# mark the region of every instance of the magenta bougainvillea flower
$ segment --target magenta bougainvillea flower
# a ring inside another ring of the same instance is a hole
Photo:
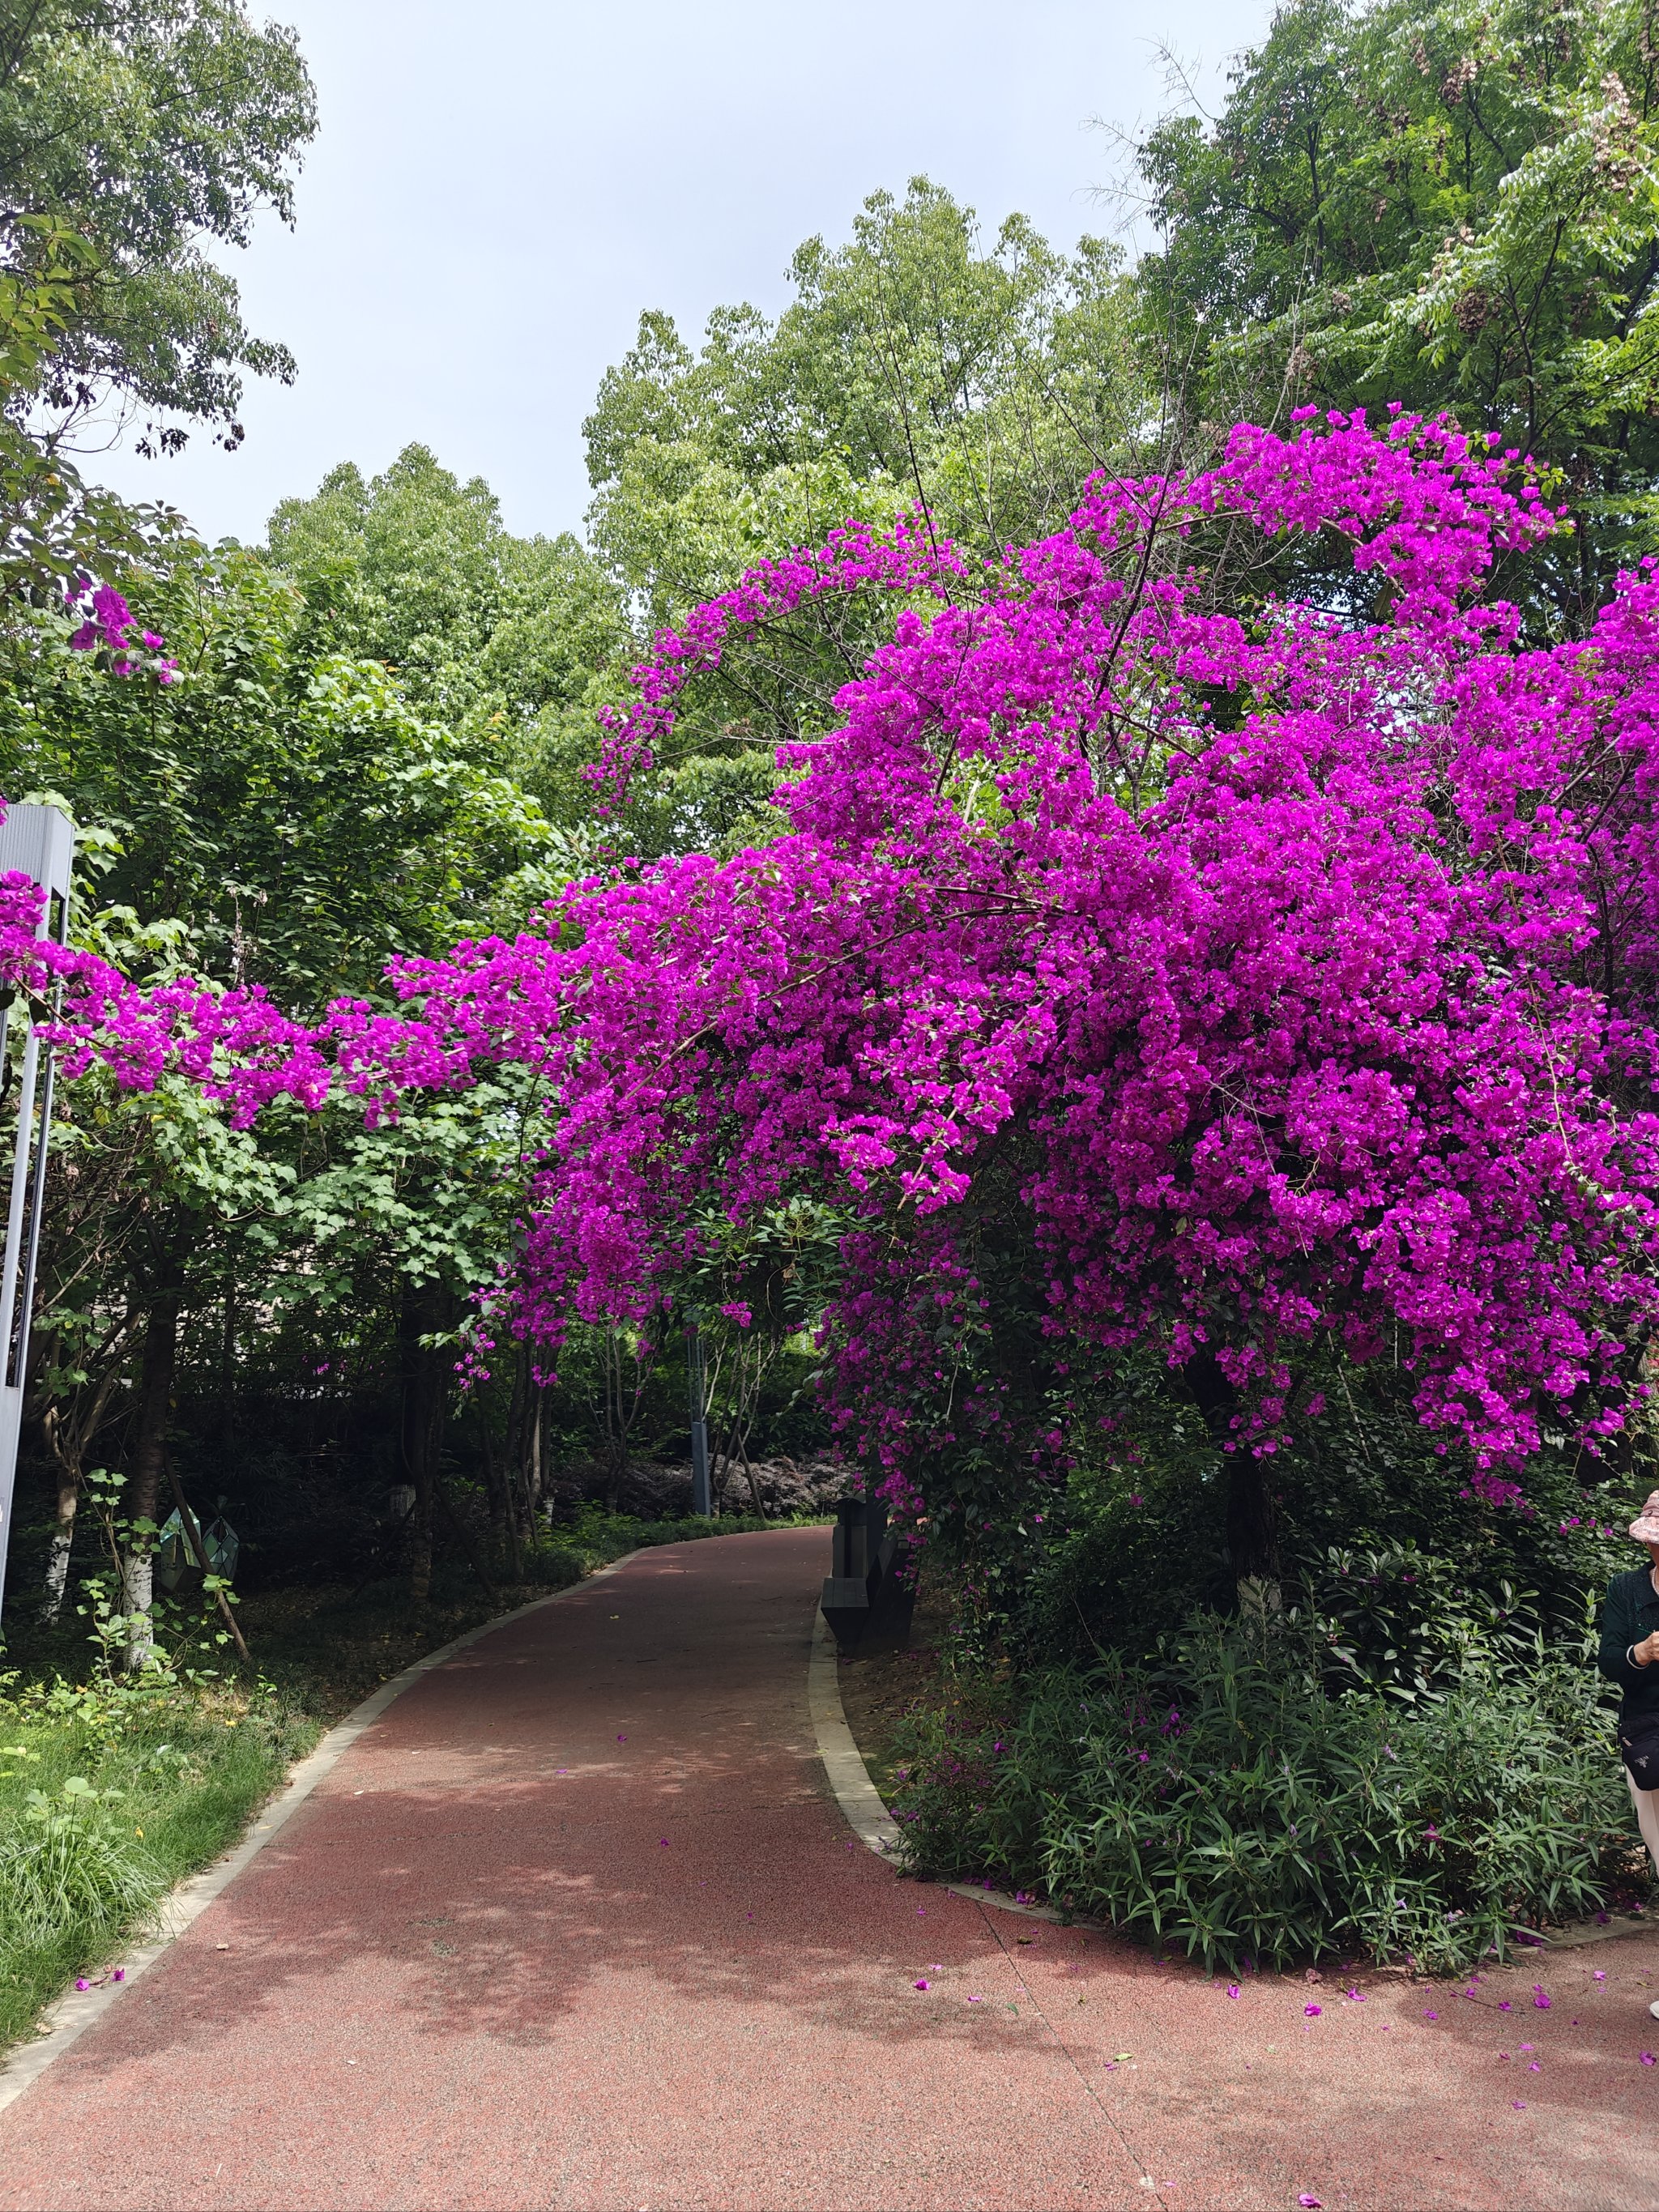
[[[1518,457],[1401,411],[1304,417],[1285,435],[1240,424],[1218,466],[1186,480],[1097,481],[1065,529],[979,569],[908,525],[886,539],[859,528],[759,569],[655,642],[595,772],[614,805],[672,735],[683,693],[739,639],[849,590],[893,593],[891,636],[843,686],[832,732],[781,750],[780,835],[727,860],[683,854],[574,884],[537,928],[392,968],[400,1013],[348,1003],[303,1030],[256,994],[181,984],[143,994],[99,963],[35,945],[28,885],[0,886],[0,968],[42,990],[60,982],[67,1070],[99,1060],[136,1088],[175,1068],[248,1121],[278,1097],[312,1105],[342,1083],[384,1115],[411,1088],[457,1085],[502,1062],[534,1068],[548,1100],[518,1251],[486,1300],[476,1356],[515,1331],[551,1366],[573,1318],[653,1325],[712,1240],[799,1197],[839,1219],[839,1275],[822,1328],[831,1409],[853,1442],[885,1465],[890,1500],[920,1515],[929,1466],[965,1438],[1041,1470],[1064,1464],[1064,1415],[1017,1413],[995,1376],[941,1357],[941,1344],[973,1345],[989,1304],[972,1229],[981,1201],[1023,1243],[1055,1349],[1103,1363],[1151,1341],[1176,1365],[1208,1353],[1237,1393],[1231,1448],[1271,1454],[1286,1432],[1294,1361],[1310,1346],[1400,1360],[1424,1424],[1464,1448],[1465,1487],[1503,1504],[1547,1424],[1595,1443],[1618,1430],[1639,1386],[1625,1350],[1659,1318],[1659,565],[1626,574],[1588,639],[1534,645],[1489,580],[1559,529]],[[1346,546],[1352,577],[1335,599],[1217,601],[1214,532],[1265,550]]]

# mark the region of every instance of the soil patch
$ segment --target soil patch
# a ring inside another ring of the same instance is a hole
[[[949,1590],[931,1581],[924,1571],[917,1598],[908,1647],[843,1656],[837,1662],[837,1680],[847,1723],[884,1802],[891,1802],[897,1729],[903,1717],[918,1705],[943,1695],[939,1658],[949,1635],[951,1608]]]

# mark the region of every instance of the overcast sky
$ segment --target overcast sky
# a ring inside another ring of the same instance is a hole
[[[1259,33],[1269,11],[1261,0],[1170,0],[1158,9],[1060,0],[961,0],[946,10],[859,0],[805,9],[738,0],[286,0],[318,86],[322,125],[301,179],[295,232],[267,222],[246,253],[232,255],[252,330],[288,342],[300,362],[295,386],[252,384],[245,400],[246,445],[227,456],[198,433],[182,459],[148,462],[118,450],[88,465],[121,492],[181,506],[204,533],[258,539],[277,499],[310,489],[341,459],[374,472],[416,440],[461,475],[483,474],[519,532],[579,527],[587,495],[580,430],[604,368],[629,344],[641,308],[665,307],[695,337],[713,306],[744,298],[771,312],[785,305],[792,249],[815,232],[839,242],[866,193],[924,172],[974,206],[988,229],[1017,209],[1059,245],[1117,222],[1090,191],[1116,173],[1121,158],[1090,118],[1144,125],[1170,104],[1158,42],[1170,41],[1212,101],[1229,56]]]

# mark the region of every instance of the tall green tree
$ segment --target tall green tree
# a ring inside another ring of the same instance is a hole
[[[1163,240],[1138,271],[1148,333],[1165,348],[1190,423],[1270,418],[1294,404],[1441,410],[1545,463],[1574,520],[1533,603],[1540,623],[1581,626],[1605,594],[1613,571],[1651,543],[1659,472],[1659,27],[1651,0],[1591,0],[1537,9],[1512,0],[1443,0],[1425,9],[1405,0],[1297,0],[1277,12],[1267,40],[1243,58],[1214,123],[1184,115],[1162,123],[1139,149],[1139,173]]]
[[[30,398],[58,422],[56,434],[108,403],[138,416],[151,445],[176,449],[197,422],[232,444],[241,436],[234,418],[245,373],[292,377],[294,363],[285,347],[246,331],[235,280],[209,256],[211,244],[245,246],[254,214],[265,206],[291,222],[297,155],[316,128],[313,91],[293,30],[255,27],[239,0],[0,0],[0,253],[12,266],[31,265],[43,221],[66,228],[83,246],[70,317]]]
[[[134,599],[143,623],[165,630],[179,670],[169,686],[118,677],[66,645],[67,620],[48,607],[8,636],[0,696],[0,791],[58,796],[82,823],[88,867],[76,926],[133,973],[263,984],[292,1012],[317,1012],[337,994],[374,1000],[389,957],[441,951],[459,937],[515,923],[560,880],[550,826],[497,762],[489,734],[454,730],[420,716],[380,663],[314,648],[301,592],[252,553],[194,549]],[[365,1130],[362,1104],[346,1098],[324,1117],[277,1110],[246,1132],[182,1083],[125,1098],[91,1077],[69,1088],[50,1188],[32,1403],[58,1474],[58,1516],[49,1603],[60,1601],[76,1498],[95,1452],[120,1461],[139,1537],[127,1563],[135,1651],[143,1654],[149,1595],[144,1526],[166,1514],[178,1376],[207,1369],[230,1390],[251,1340],[284,1333],[299,1376],[353,1343],[374,1346],[394,1393],[401,1361],[428,1411],[415,1454],[429,1529],[433,1455],[454,1355],[441,1341],[503,1237],[518,1100],[486,1091],[457,1109],[440,1098],[386,1129]]]
[[[140,452],[177,451],[199,423],[228,446],[243,435],[236,415],[246,373],[292,377],[294,361],[281,343],[252,336],[242,319],[236,283],[209,249],[246,243],[252,217],[263,206],[291,221],[295,167],[316,122],[312,88],[292,31],[255,28],[236,0],[0,0],[0,595],[52,596],[84,571],[104,572],[177,533],[177,524],[83,484],[75,454],[133,426]]]
[[[297,589],[304,606],[300,636],[309,653],[338,652],[379,660],[420,714],[494,748],[498,764],[526,785],[552,818],[574,828],[590,811],[579,769],[592,753],[598,707],[618,695],[635,639],[617,582],[573,536],[519,538],[504,528],[495,497],[481,478],[462,483],[423,447],[411,444],[383,474],[368,481],[349,462],[331,471],[313,496],[284,501],[270,519],[269,556]]]
[[[635,346],[605,378],[586,429],[593,544],[658,619],[725,585],[759,555],[816,539],[851,513],[884,520],[900,506],[926,507],[938,532],[987,552],[1062,519],[1091,471],[1123,456],[1145,406],[1127,286],[1116,250],[1090,238],[1069,258],[1054,252],[1021,216],[1010,216],[988,243],[972,211],[923,177],[901,199],[879,192],[866,200],[843,246],[809,239],[790,264],[794,301],[775,322],[747,306],[716,309],[695,355],[665,314],[645,314]]]

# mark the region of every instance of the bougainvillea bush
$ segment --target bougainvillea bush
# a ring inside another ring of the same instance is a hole
[[[844,1432],[913,1513],[975,1510],[988,1480],[1038,1486],[1063,1474],[1085,1388],[1133,1351],[1219,1377],[1225,1447],[1259,1468],[1336,1384],[1381,1360],[1408,1376],[1413,1416],[1447,1446],[1457,1484],[1509,1498],[1546,1432],[1601,1443],[1627,1421],[1659,1291],[1659,1121],[1654,1116],[1659,578],[1629,574],[1588,639],[1538,648],[1482,588],[1499,554],[1518,558],[1558,528],[1518,457],[1401,413],[1302,420],[1287,436],[1241,424],[1218,466],[1187,481],[1097,482],[1065,531],[975,569],[914,529],[885,541],[858,529],[758,571],[658,643],[597,772],[613,806],[650,768],[687,690],[729,652],[860,592],[893,595],[892,639],[848,676],[836,731],[781,749],[779,835],[723,862],[690,854],[579,883],[535,930],[398,968],[401,1013],[345,1005],[302,1032],[253,994],[135,994],[86,960],[27,942],[23,889],[5,944],[11,967],[61,977],[70,1066],[98,1054],[134,1084],[176,1062],[245,1115],[343,1080],[385,1114],[409,1085],[459,1084],[501,1060],[535,1068],[548,1105],[519,1249],[489,1294],[479,1355],[507,1328],[556,1352],[572,1316],[655,1327],[698,1257],[805,1197],[839,1219],[839,1274],[823,1323],[828,1392]],[[1311,545],[1349,549],[1348,587],[1318,605],[1267,589]]]
[[[1155,1338],[1176,1364],[1206,1353],[1237,1395],[1231,1443],[1271,1453],[1315,1358],[1397,1362],[1412,1373],[1416,1413],[1498,1486],[1550,1423],[1595,1438],[1620,1424],[1655,1297],[1653,1071],[1655,580],[1632,575],[1587,642],[1522,650],[1511,610],[1479,597],[1490,562],[1555,527],[1516,459],[1403,416],[1304,422],[1290,439],[1241,427],[1219,467],[1190,482],[1099,484],[1066,531],[972,578],[944,555],[848,539],[754,577],[660,647],[605,765],[618,783],[643,771],[679,692],[741,627],[782,622],[811,599],[880,575],[905,597],[892,639],[842,691],[841,730],[784,752],[783,835],[724,864],[684,856],[573,889],[553,933],[474,946],[403,979],[433,1030],[422,1052],[533,1057],[556,1101],[512,1308],[517,1325],[554,1346],[570,1313],[651,1316],[716,1218],[752,1222],[804,1189],[844,1207],[843,1279],[827,1321],[832,1394],[850,1429],[914,1497],[930,1463],[989,1444],[1006,1463],[1063,1455],[1067,1376]],[[1352,544],[1353,586],[1345,605],[1228,604],[1213,571],[1244,543],[1318,536]],[[1046,1395],[978,1354],[1003,1297],[989,1270],[1018,1276]]]

